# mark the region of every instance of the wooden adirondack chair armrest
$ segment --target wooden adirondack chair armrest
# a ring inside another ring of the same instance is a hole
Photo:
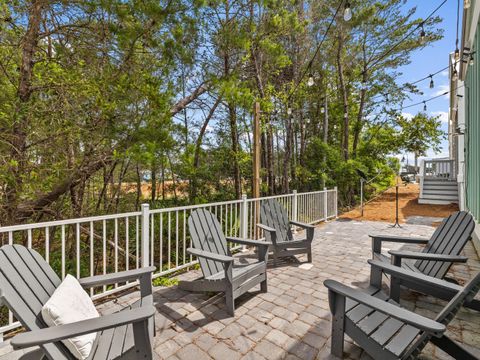
[[[315,226],[313,225],[307,224],[302,222],[294,221],[290,221],[290,224],[296,226],[300,227],[304,229],[315,229]]]
[[[148,267],[136,269],[103,275],[98,275],[79,279],[80,284],[85,288],[89,288],[102,285],[107,285],[129,281],[133,280],[137,280],[146,275],[151,275],[156,269],[155,265]]]
[[[401,259],[431,260],[435,261],[448,262],[455,262],[464,263],[468,261],[468,258],[464,256],[443,254],[424,253],[418,252],[408,251],[394,250],[390,250],[389,253],[392,257],[392,262],[394,265],[398,265],[401,263]]]
[[[392,242],[399,243],[418,244],[427,244],[429,240],[429,239],[422,238],[408,237],[395,236],[387,235],[370,235],[368,236],[374,240],[378,240],[382,242]]]
[[[270,234],[271,242],[274,245],[276,245],[277,241],[276,234],[276,229],[260,223],[257,223],[256,226],[261,229],[269,233]]]
[[[439,337],[445,332],[446,327],[442,324],[390,303],[367,294],[361,291],[342,284],[336,281],[328,279],[324,281],[324,285],[333,293],[353,300],[389,316],[433,335]]]
[[[314,234],[315,226],[308,224],[296,221],[290,221],[290,224],[296,226],[297,226],[306,230],[306,239],[311,242],[313,240]]]
[[[234,237],[226,237],[227,241],[243,245],[261,247],[267,247],[271,245],[273,244],[270,242],[258,240],[245,239]]]
[[[144,321],[154,316],[156,309],[152,306],[144,306],[130,310],[127,310],[112,314],[73,323],[26,332],[16,336],[11,340],[11,344],[15,350],[26,348],[59,341],[77,336],[83,335],[138,322]]]
[[[234,258],[230,256],[220,255],[222,254],[217,254],[192,248],[188,248],[186,252],[197,257],[200,257],[215,261],[220,261],[218,262],[226,263],[233,262]]]
[[[273,228],[263,224],[259,223],[257,223],[256,226],[261,229],[265,231],[269,232],[273,234],[276,234],[276,229]]]
[[[368,263],[373,267],[381,269],[384,273],[389,275],[393,278],[399,279],[400,281],[405,280],[413,281],[417,283],[426,285],[433,286],[453,292],[458,292],[462,290],[462,287],[454,283],[439,279],[419,273],[407,270],[407,269],[384,262],[376,260],[368,260]]]

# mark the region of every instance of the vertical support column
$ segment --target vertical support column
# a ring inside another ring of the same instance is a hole
[[[336,185],[334,188],[334,206],[335,212],[334,210],[335,216],[335,218],[338,218],[338,189]]]
[[[327,221],[328,219],[328,194],[327,189],[325,186],[323,190],[324,192],[324,220]]]
[[[247,195],[243,193],[242,197],[241,210],[241,215],[240,213],[241,218],[240,222],[241,226],[241,238],[246,239],[248,238],[248,208]]]
[[[260,142],[260,134],[261,130],[260,125],[260,106],[259,102],[255,102],[253,112],[253,165],[253,191],[252,198],[260,198],[260,161],[261,163],[260,154],[261,145]]]
[[[150,249],[149,228],[150,218],[149,204],[142,204],[141,207],[141,267],[148,267],[150,262]]]
[[[292,209],[292,220],[294,221],[298,221],[298,197],[297,190],[293,190]]]

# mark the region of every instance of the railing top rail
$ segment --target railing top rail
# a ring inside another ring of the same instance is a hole
[[[150,213],[154,214],[155,213],[162,213],[167,212],[178,211],[194,209],[200,208],[217,206],[226,205],[237,204],[242,203],[243,200],[232,200],[230,201],[218,202],[212,203],[198,204],[183,206],[164,208],[156,209],[152,209],[151,208]]]
[[[455,160],[451,159],[437,159],[435,160],[425,160],[424,159],[425,163],[429,163],[446,162],[452,162]]]
[[[62,220],[48,221],[50,222],[32,223],[0,227],[0,233],[4,233],[14,231],[18,231],[32,229],[51,227],[58,226],[92,222],[105,220],[118,219],[132,217],[137,216],[141,216],[141,212],[129,212],[127,213],[113,214],[88,217],[70,219]]]

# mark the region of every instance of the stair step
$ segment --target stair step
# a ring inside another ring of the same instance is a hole
[[[457,182],[455,181],[437,180],[427,180],[425,179],[423,183],[424,183],[424,185],[428,184],[445,186],[456,185],[457,185]]]
[[[453,201],[451,200],[442,200],[426,199],[420,198],[418,201],[419,204],[423,204],[440,205],[448,205],[453,203],[457,203],[458,205],[458,200]]]
[[[458,195],[438,194],[422,194],[422,199],[444,200],[451,200],[458,201]]]
[[[458,186],[457,185],[453,186],[447,186],[429,185],[424,185],[423,188],[425,190],[447,190],[445,191],[457,190],[458,188]]]
[[[441,196],[445,195],[450,196],[458,196],[458,191],[446,191],[430,190],[432,191],[427,190],[423,190],[422,194],[425,195],[432,195]]]

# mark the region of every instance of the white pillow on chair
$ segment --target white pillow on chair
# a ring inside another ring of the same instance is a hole
[[[46,324],[50,327],[66,324],[99,317],[99,315],[90,297],[81,286],[77,279],[71,275],[67,275],[63,281],[55,291],[51,297],[45,304],[42,309],[42,317]],[[89,355],[96,337],[96,333],[91,333],[63,340],[62,341],[69,351],[78,359],[86,359]]]

